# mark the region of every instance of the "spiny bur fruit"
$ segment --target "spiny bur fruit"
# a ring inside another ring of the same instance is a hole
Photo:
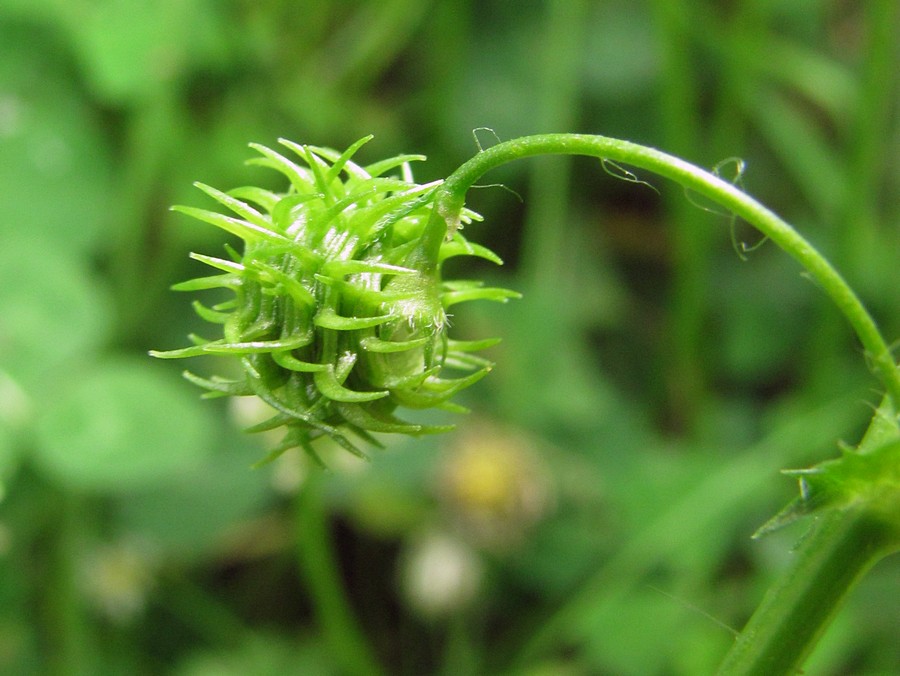
[[[519,295],[509,290],[487,287],[476,281],[448,281],[441,278],[442,261],[455,256],[477,256],[500,264],[499,258],[485,247],[469,242],[453,227],[436,248],[426,233],[439,181],[421,185],[414,183],[409,163],[424,157],[406,154],[363,167],[352,161],[353,155],[371,136],[357,142],[344,152],[279,140],[295,157],[252,143],[259,156],[247,162],[280,171],[291,183],[284,195],[252,186],[224,192],[197,182],[196,186],[234,215],[183,206],[174,209],[219,228],[243,240],[242,252],[226,244],[223,258],[193,253],[191,257],[214,268],[218,273],[174,285],[173,289],[187,291],[228,289],[234,297],[210,307],[194,302],[199,317],[222,326],[222,337],[211,341],[191,335],[192,347],[150,354],[164,359],[212,355],[240,360],[240,378],[202,377],[185,371],[186,378],[209,391],[204,396],[257,396],[273,409],[273,417],[247,431],[284,430],[284,436],[267,460],[297,446],[319,460],[311,442],[325,436],[356,455],[362,453],[353,437],[378,445],[371,433],[426,434],[450,428],[409,423],[395,416],[396,408],[464,410],[450,401],[452,396],[485,376],[493,364],[476,353],[498,340],[459,341],[449,338],[448,308],[458,303],[473,300],[505,301]],[[466,209],[460,214],[464,224],[478,217]],[[447,369],[460,373],[446,378]]]

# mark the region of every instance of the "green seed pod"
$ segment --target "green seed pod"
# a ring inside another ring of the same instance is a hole
[[[219,273],[177,284],[173,289],[189,291],[225,288],[233,292],[234,298],[209,308],[195,301],[195,310],[204,319],[223,326],[223,338],[209,341],[192,336],[193,347],[151,354],[162,359],[212,355],[239,358],[243,371],[241,379],[203,378],[186,371],[185,377],[208,390],[206,396],[257,396],[274,409],[274,417],[249,431],[283,428],[287,434],[269,458],[297,446],[317,458],[311,442],[324,435],[355,454],[362,454],[346,432],[376,444],[370,432],[425,434],[449,428],[408,423],[394,416],[397,407],[460,409],[450,403],[451,396],[485,376],[493,364],[474,353],[498,341],[455,341],[448,336],[448,308],[457,303],[479,299],[506,301],[517,293],[471,281],[443,281],[440,275],[443,260],[457,255],[477,256],[500,264],[499,258],[488,249],[465,240],[458,230],[442,242],[436,257],[424,237],[438,183],[414,184],[408,163],[423,156],[400,156],[364,167],[350,160],[369,136],[342,152],[280,140],[303,164],[263,146],[250,144],[261,155],[248,162],[277,170],[290,180],[290,189],[282,195],[255,187],[243,187],[225,193],[200,183],[195,185],[235,215],[181,206],[173,208],[243,239],[243,253],[226,246],[227,258],[190,254]],[[463,223],[478,217],[475,213],[463,211]],[[462,372],[456,377],[445,377],[447,368]],[[386,175],[399,170],[401,178]]]

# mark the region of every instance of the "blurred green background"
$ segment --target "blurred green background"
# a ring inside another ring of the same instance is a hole
[[[900,336],[899,4],[894,0],[481,0],[1,0],[0,5],[0,572],[0,674],[168,674],[188,676],[379,673],[365,657],[369,650],[385,674],[672,675],[710,674],[768,585],[786,565],[804,525],[753,542],[749,536],[796,491],[777,471],[834,456],[838,439],[855,442],[879,396],[863,355],[837,313],[790,259],[741,224],[651,177],[654,190],[610,177],[596,161],[549,158],[510,165],[486,178],[505,187],[471,191],[470,206],[486,216],[466,234],[500,252],[507,266],[450,270],[450,276],[482,275],[527,295],[505,307],[473,307],[454,319],[459,337],[504,336],[492,355],[499,365],[464,401],[474,410],[453,434],[420,440],[389,439],[368,465],[334,453],[329,474],[312,473],[298,453],[254,471],[270,440],[241,434],[253,406],[206,402],[179,376],[184,364],[152,361],[146,350],[180,347],[187,333],[206,329],[169,285],[196,273],[187,251],[219,254],[220,234],[166,209],[173,203],[209,206],[190,183],[196,179],[223,189],[251,183],[284,190],[273,173],[243,165],[251,140],[271,146],[279,137],[341,149],[372,132],[361,162],[413,151],[430,157],[415,169],[421,182],[444,177],[483,144],[551,130],[599,133],[657,146],[737,180],[735,156],[746,161],[743,186],[795,224],[843,270],[892,340]],[[852,596],[806,668],[814,675],[900,674],[897,557],[878,565]],[[359,632],[341,614],[334,582],[344,586]]]

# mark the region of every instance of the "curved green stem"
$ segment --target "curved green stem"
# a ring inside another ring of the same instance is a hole
[[[468,189],[488,170],[517,159],[548,154],[584,155],[641,168],[677,182],[685,188],[720,205],[756,228],[799,262],[835,303],[853,328],[872,362],[873,370],[883,383],[896,408],[900,410],[900,375],[888,346],[870,315],[854,292],[825,258],[792,227],[770,210],[730,183],[681,159],[655,149],[626,141],[595,135],[565,134],[543,134],[502,142],[476,155],[451,174],[436,193],[435,206],[425,234],[424,252],[430,260],[437,260],[437,251],[443,238],[457,227]]]
[[[545,154],[571,154],[593,156],[610,163],[629,180],[638,180],[614,163],[621,163],[644,169],[677,182],[686,189],[717,203],[759,230],[799,262],[839,308],[856,333],[886,389],[888,399],[880,410],[891,412],[890,427],[896,429],[895,411],[900,409],[900,372],[880,331],[858,297],[829,262],[784,220],[730,183],[679,158],[645,146],[600,136],[569,134],[548,134],[520,138],[499,144],[476,155],[452,174],[436,192],[434,209],[427,228],[422,254],[435,261],[441,241],[458,226],[467,191],[486,171],[516,159]],[[794,566],[766,597],[721,667],[722,676],[791,673],[802,662],[849,590],[871,565],[896,547],[896,537],[863,505],[831,512],[819,520],[797,551]],[[872,425],[879,427],[877,413]]]

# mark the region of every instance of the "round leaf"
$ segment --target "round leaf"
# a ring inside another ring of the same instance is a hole
[[[36,458],[40,467],[62,484],[77,490],[108,492],[119,492],[158,485],[196,467],[207,455],[214,428],[209,411],[170,373],[137,360],[115,360],[99,364],[72,386],[39,420],[37,432]]]
[[[100,347],[107,338],[111,316],[110,302],[104,288],[91,278],[90,272],[76,258],[59,248],[54,242],[20,232],[3,239],[0,256],[0,369],[5,371],[26,390],[32,389],[37,381],[63,369],[69,369],[78,356]]]
[[[0,238],[18,234],[41,235],[60,243],[63,248],[86,252],[97,246],[109,222],[112,174],[110,154],[99,120],[88,108],[72,85],[65,54],[51,48],[34,49],[47,38],[38,31],[0,25],[0,156],[3,160],[0,164]]]

